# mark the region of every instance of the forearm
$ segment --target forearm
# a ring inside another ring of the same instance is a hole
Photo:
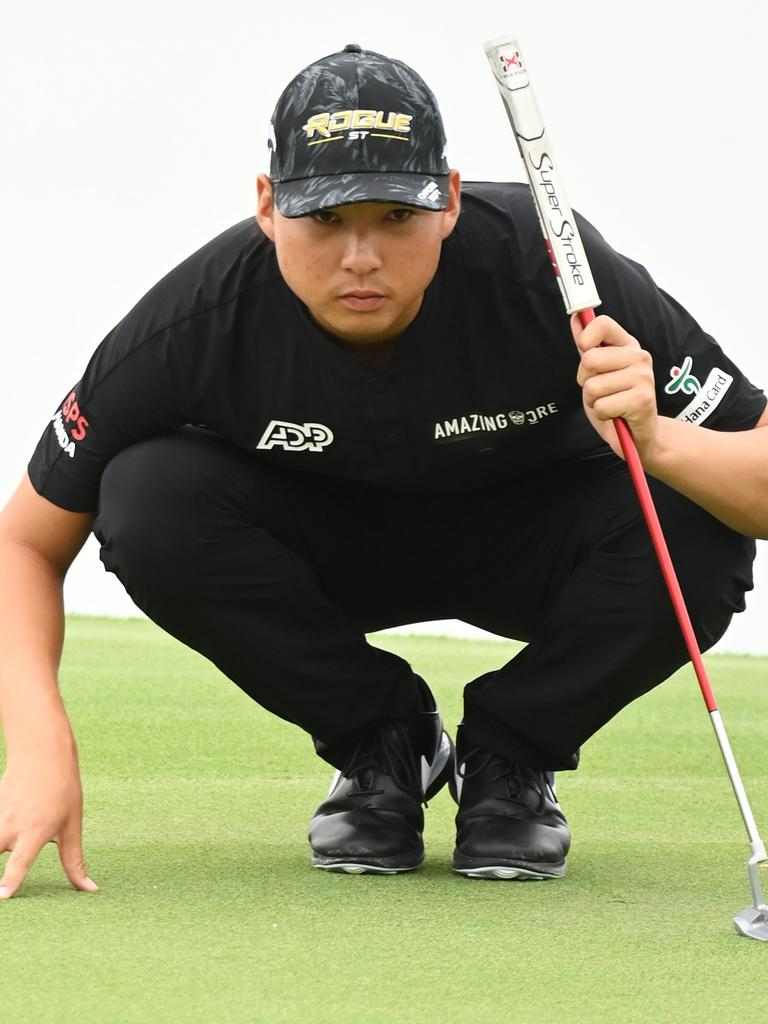
[[[715,431],[665,417],[659,417],[654,451],[644,454],[643,461],[647,473],[671,486],[697,503],[733,529],[748,536],[768,539],[768,429],[763,427],[738,432]]]
[[[48,743],[70,735],[69,723],[58,688],[57,673],[63,644],[64,624],[61,574],[36,550],[18,541],[4,538],[0,541],[0,679],[0,713],[8,752]]]

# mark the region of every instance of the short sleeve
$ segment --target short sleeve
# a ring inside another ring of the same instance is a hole
[[[239,297],[275,275],[271,246],[252,217],[231,226],[178,265],[152,287],[102,341],[90,359],[79,381],[68,388],[46,427],[27,467],[34,489],[55,504],[72,511],[97,512],[101,475],[109,460],[121,450],[144,439],[199,420],[201,395],[209,406],[227,407],[228,389],[235,374],[227,359],[238,331]]]
[[[130,313],[103,341],[90,360],[81,379],[69,389],[44,430],[28,465],[29,477],[36,491],[61,508],[79,512],[96,512],[101,475],[108,461],[120,450],[144,438],[182,425],[188,420],[184,369],[177,356],[176,328],[169,328],[137,344],[134,337],[139,325]]]
[[[677,301],[658,286],[644,267],[615,251],[589,222],[577,214],[577,220],[589,261],[602,302],[596,312],[608,314],[630,332],[653,357],[658,409],[662,415],[719,430],[735,431],[753,428],[766,406],[766,394],[751,382],[725,353],[716,340],[704,331],[690,313]]]

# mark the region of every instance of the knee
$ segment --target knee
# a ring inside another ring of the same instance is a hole
[[[692,623],[701,650],[707,650],[720,640],[727,631],[734,614],[745,609],[745,593],[752,589],[752,560],[755,554],[749,555],[749,549],[752,543],[746,538],[741,538],[745,544],[736,543],[730,557],[709,560],[707,552],[703,553],[706,579],[685,588],[684,593]]]
[[[218,495],[216,483],[206,465],[206,451],[197,451],[187,438],[175,435],[162,435],[133,445],[117,454],[106,467],[101,482],[98,513],[93,530],[101,545],[101,557],[107,569],[120,575],[138,572],[143,576],[166,575],[171,565],[176,575],[194,567],[195,554],[210,528]]]
[[[690,539],[683,544],[677,543],[672,550],[672,558],[685,604],[700,649],[705,652],[724,636],[734,614],[745,609],[745,593],[752,589],[752,564],[755,553],[754,541],[735,533],[718,522],[705,538]],[[681,632],[666,585],[662,582],[659,587],[661,595],[656,603],[662,621],[656,624],[674,637],[679,637]],[[658,574],[661,581],[661,569]]]

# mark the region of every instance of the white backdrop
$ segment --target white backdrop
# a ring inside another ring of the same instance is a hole
[[[4,384],[0,501],[4,501],[20,478],[39,435],[67,387],[75,382],[94,346],[156,280],[210,237],[253,212],[255,174],[268,168],[266,145],[268,119],[282,87],[304,65],[351,42],[403,59],[422,74],[440,99],[449,140],[448,159],[468,179],[521,180],[521,167],[481,45],[487,38],[516,31],[562,166],[571,201],[620,250],[647,265],[660,285],[685,304],[759,386],[768,387],[768,367],[763,310],[768,265],[764,127],[766,10],[759,1],[650,0],[630,8],[611,0],[478,2],[461,18],[446,4],[391,3],[351,14],[346,6],[299,2],[269,7],[242,0],[135,0],[129,5],[102,0],[31,2],[4,13],[0,78],[2,171],[0,279],[4,312],[0,364]],[[67,579],[69,610],[132,615],[135,610],[117,583],[103,572],[90,540]],[[768,563],[760,550],[756,591],[719,648],[768,653]]]

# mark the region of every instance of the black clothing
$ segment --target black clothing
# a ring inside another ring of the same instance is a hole
[[[73,511],[96,511],[99,479],[108,460],[132,442],[187,424],[205,425],[231,443],[271,463],[310,474],[425,492],[458,492],[516,478],[550,475],[556,467],[579,458],[614,458],[587,422],[575,378],[578,356],[526,185],[468,182],[458,224],[444,244],[439,268],[415,320],[398,340],[389,363],[381,370],[368,369],[315,325],[306,308],[281,279],[273,245],[250,218],[218,236],[161,280],[105,338],[44,434],[28,468],[34,487],[52,502]],[[605,312],[613,316],[654,355],[660,413],[677,417],[684,409],[711,428],[737,430],[754,426],[766,401],[682,307],[657,287],[643,268],[613,251],[591,225],[578,220]]]
[[[364,631],[431,619],[458,618],[530,643],[511,663],[468,684],[465,700],[466,740],[507,758],[551,770],[576,766],[578,746],[628,702],[664,679],[688,659],[625,468],[587,422],[575,378],[578,358],[527,189],[517,184],[467,183],[461,215],[416,319],[397,341],[384,368],[369,369],[320,328],[280,277],[274,247],[249,219],[214,239],[158,283],[103,341],[39,442],[28,469],[34,487],[50,501],[70,510],[95,512],[105,567],[117,574],[138,606],[173,635],[205,655],[266,708],[312,733],[322,757],[341,767],[356,737],[388,717],[410,716],[420,703],[415,677],[405,661],[365,643]],[[657,287],[643,268],[615,252],[582,218],[579,223],[605,311],[636,336],[653,355],[660,412],[728,431],[753,427],[766,400],[681,306]],[[706,648],[719,638],[750,586],[754,545],[675,492],[654,483],[664,528],[700,642]]]
[[[106,568],[118,576],[137,605],[168,632],[207,657],[261,705],[314,735],[319,754],[341,768],[356,737],[387,717],[407,718],[422,707],[414,676],[405,660],[366,643],[364,632],[431,619],[457,618],[530,643],[513,661],[469,683],[465,692],[466,742],[548,770],[576,767],[578,747],[628,702],[664,680],[688,658],[624,463],[598,464],[521,488],[515,480],[466,495],[414,494],[293,473],[191,428],[134,445],[114,458],[104,473],[96,530]],[[750,584],[755,545],[667,487],[651,482],[700,644],[706,649],[720,637]]]

